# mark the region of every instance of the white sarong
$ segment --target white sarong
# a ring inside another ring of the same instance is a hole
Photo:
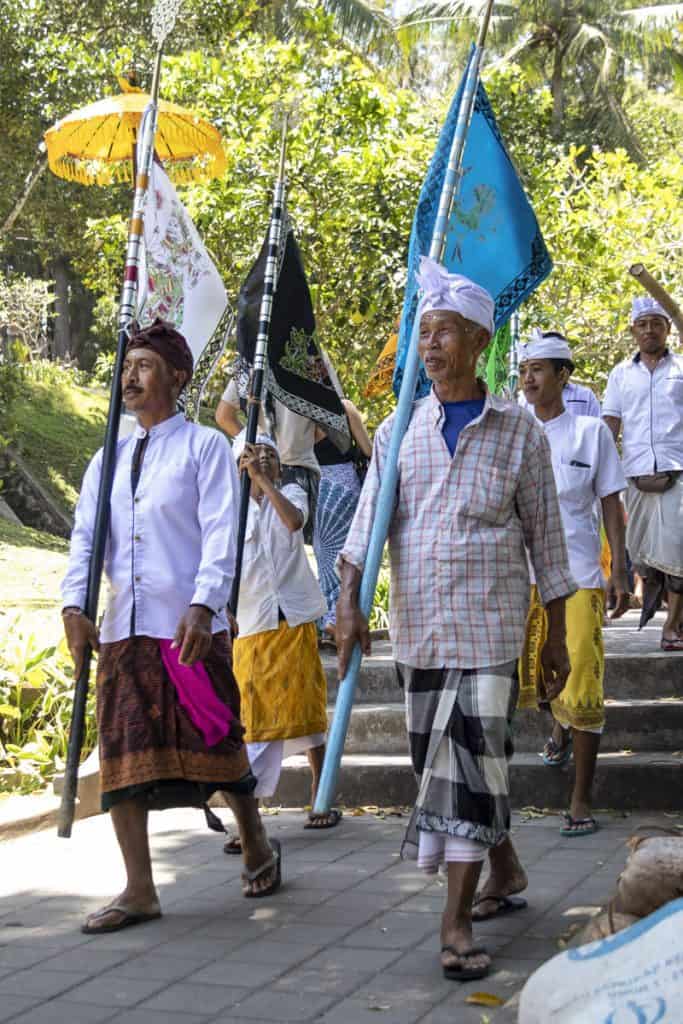
[[[626,536],[626,545],[633,563],[650,566],[666,574],[676,577],[683,577],[683,473],[680,473],[673,487],[661,494],[640,492],[630,479],[625,497],[628,520]]]

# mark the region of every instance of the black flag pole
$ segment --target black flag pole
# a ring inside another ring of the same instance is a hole
[[[274,296],[276,291],[285,212],[286,189],[285,170],[288,117],[285,113],[282,129],[278,176],[274,188],[272,209],[269,230],[267,258],[265,263],[263,290],[260,304],[258,328],[253,361],[253,369],[249,386],[246,433],[246,444],[254,444],[258,431],[259,416],[264,396],[264,383]],[[245,537],[248,514],[251,481],[247,471],[243,470],[241,474],[240,502],[235,570],[229,608],[233,615],[237,614]]]
[[[137,148],[137,163],[132,214],[129,229],[124,276],[119,313],[119,329],[110,400],[105,436],[88,577],[84,612],[91,621],[96,622],[102,572],[110,517],[110,502],[116,459],[116,450],[122,401],[121,375],[130,324],[135,314],[137,295],[138,273],[143,242],[144,211],[153,159],[157,120],[161,65],[164,43],[174,26],[181,0],[158,0],[152,14],[153,32],[157,48],[150,101],[143,115]],[[92,652],[87,646],[75,688],[58,825],[58,837],[70,838],[74,819],[80,761],[84,731]]]

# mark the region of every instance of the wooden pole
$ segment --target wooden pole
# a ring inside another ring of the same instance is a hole
[[[636,263],[629,268],[629,273],[638,280],[643,287],[662,307],[670,317],[680,337],[683,338],[683,313],[678,305],[672,297],[664,288],[648,271],[642,263]]]

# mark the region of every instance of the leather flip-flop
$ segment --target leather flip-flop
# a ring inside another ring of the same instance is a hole
[[[443,975],[446,979],[464,982],[481,979],[489,974],[491,969],[491,964],[481,968],[467,968],[463,966],[446,966],[442,964]],[[453,945],[445,945],[441,947],[441,952],[450,953],[457,957],[464,959],[474,956],[481,955],[488,955],[486,948],[482,946],[474,946],[465,951],[458,951]]]
[[[309,820],[304,826],[305,829],[318,830],[330,829],[336,827],[342,819],[342,812],[337,809],[332,809],[324,814],[317,814],[313,813],[309,814]],[[318,819],[325,819],[326,818],[329,820],[318,823]]]
[[[505,916],[511,913],[528,908],[528,904],[526,899],[517,896],[489,895],[480,894],[475,897],[472,910],[472,921],[480,922],[499,917]],[[479,914],[475,913],[477,905],[490,901],[495,902],[496,906],[495,910]]]
[[[254,881],[275,867],[275,875],[270,885],[266,888],[255,892],[247,891],[243,893],[245,898],[263,898],[272,895],[280,888],[282,879],[282,854],[280,841],[276,839],[268,839],[272,850],[272,856],[258,868],[251,871],[245,869],[241,876],[243,881],[249,883]]]
[[[134,911],[120,903],[113,903],[90,915],[81,927],[82,933],[89,935],[113,933],[136,925],[159,919],[162,915],[158,903],[156,910],[146,912]],[[118,913],[123,916],[115,923],[99,927],[92,927],[90,923],[102,918],[111,913]]]

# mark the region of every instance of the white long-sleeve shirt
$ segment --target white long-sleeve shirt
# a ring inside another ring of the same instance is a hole
[[[112,642],[135,635],[172,639],[178,623],[190,604],[203,604],[215,612],[211,628],[215,632],[228,628],[225,610],[234,573],[239,491],[236,465],[226,438],[217,431],[186,421],[180,413],[151,428],[134,498],[131,485],[131,463],[137,440],[148,433],[138,425],[133,435],[119,441],[111,501],[111,514],[104,566],[111,592],[99,635],[103,642]],[[85,474],[75,516],[68,567],[62,586],[63,605],[84,608],[102,459],[102,449],[93,458]]]
[[[302,529],[292,532],[286,527],[269,501],[265,496],[261,504],[250,498],[243,558],[243,565],[238,606],[239,635],[243,637],[279,628],[279,608],[291,627],[314,621],[326,612],[327,606],[319,585],[310,567],[305,550]],[[282,494],[302,513],[304,524],[308,516],[308,499],[303,489],[296,484],[282,486]]]

